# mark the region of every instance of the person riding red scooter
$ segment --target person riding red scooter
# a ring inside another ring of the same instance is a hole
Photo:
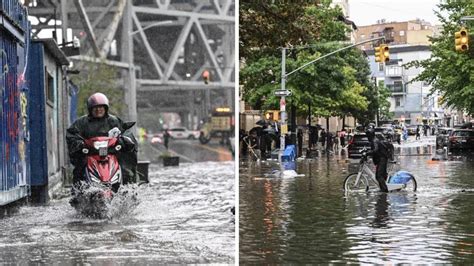
[[[136,123],[134,122],[124,123],[121,119],[108,113],[109,106],[109,102],[106,96],[101,93],[96,93],[89,97],[87,104],[89,114],[78,119],[68,128],[66,138],[70,158],[71,162],[74,166],[73,175],[73,196],[81,192],[82,186],[92,181],[114,185],[113,189],[116,193],[120,184],[133,182],[136,178],[137,150],[137,143],[133,133],[128,130]],[[74,204],[75,196],[70,204]]]

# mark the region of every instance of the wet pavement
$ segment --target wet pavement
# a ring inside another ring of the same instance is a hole
[[[305,174],[305,177],[287,178],[265,178],[264,175],[278,168],[275,163],[240,161],[240,216],[239,220],[240,232],[240,263],[395,263],[441,263],[474,264],[474,180],[472,174],[474,167],[474,155],[450,156],[449,161],[432,161],[433,146],[409,145],[398,149],[400,163],[399,168],[412,172],[418,181],[418,192],[393,192],[388,194],[371,191],[367,193],[345,195],[342,189],[343,180],[349,173],[357,170],[357,160],[349,160],[340,155],[323,156],[319,158],[298,161],[297,172]]]
[[[213,139],[208,144],[202,144],[197,140],[192,140],[185,139],[181,140],[170,140],[168,152],[175,156],[179,156],[181,162],[188,162],[192,163],[196,162],[213,161],[230,161],[234,159],[228,146],[220,145],[218,141]],[[158,163],[162,161],[158,157],[165,152],[166,148],[161,144],[156,144],[142,143],[139,150],[140,151],[139,158]]]
[[[229,209],[235,205],[234,168],[234,162],[202,162],[200,163],[182,163],[179,167],[163,168],[155,163],[150,166],[150,184],[129,188],[138,193],[139,203],[132,211],[126,204],[113,204],[110,219],[92,219],[80,216],[68,203],[69,197],[50,201],[47,206],[21,206],[17,212],[0,220],[0,264],[18,264],[25,265],[35,263],[61,265],[91,264],[96,265],[152,265],[174,263],[234,263],[235,245],[235,219]]]

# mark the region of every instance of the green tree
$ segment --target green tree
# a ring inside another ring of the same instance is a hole
[[[278,56],[277,48],[310,44],[317,42],[344,40],[346,39],[346,30],[345,26],[338,18],[342,18],[342,11],[338,8],[330,8],[331,0],[301,1],[297,3],[290,1],[264,1],[242,0],[239,4],[240,15],[239,20],[239,55],[241,59],[248,60],[255,58],[259,59],[263,55],[271,55]]]
[[[123,91],[117,83],[119,76],[116,69],[103,63],[82,62],[78,63],[78,68],[82,70],[79,75],[72,76],[72,80],[79,88],[77,112],[79,116],[88,114],[87,105],[87,98],[94,93],[99,92],[103,93],[108,97],[110,105],[109,112],[113,114],[120,115],[124,109],[123,102]]]
[[[431,57],[425,60],[414,61],[406,65],[408,67],[421,67],[425,70],[413,80],[429,82],[432,86],[432,93],[439,92],[442,96],[444,101],[448,106],[465,111],[470,114],[474,114],[474,62],[473,58],[474,50],[473,35],[470,36],[470,50],[464,53],[456,52],[454,48],[454,33],[460,29],[460,18],[463,16],[474,15],[474,2],[471,0],[451,0],[445,1],[438,5],[441,11],[436,13],[439,19],[442,23],[442,30],[440,36],[431,38],[432,45],[431,48],[432,52]],[[466,26],[471,33],[474,32],[474,21],[467,21]],[[445,18],[442,14],[446,14]]]
[[[338,7],[330,8],[330,1],[320,1],[298,5],[287,3],[272,4],[259,1],[242,1],[241,5],[240,28],[240,54],[243,66],[240,72],[240,77],[243,93],[243,98],[256,109],[277,109],[279,105],[279,98],[274,96],[273,92],[280,87],[281,67],[281,51],[278,47],[307,46],[308,49],[288,49],[286,65],[287,73],[310,61],[344,46],[341,42],[346,40],[347,26],[340,20],[342,13]],[[289,99],[290,104],[296,105],[298,114],[306,115],[310,104],[312,115],[324,116],[351,115],[363,121],[372,120],[378,108],[374,107],[376,100],[373,86],[369,81],[370,71],[365,57],[360,50],[354,48],[344,51],[313,64],[288,77],[286,87],[292,90],[293,94]]]

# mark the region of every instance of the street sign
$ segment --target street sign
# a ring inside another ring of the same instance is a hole
[[[276,96],[283,97],[289,96],[291,95],[291,91],[289,90],[276,90],[274,93]]]

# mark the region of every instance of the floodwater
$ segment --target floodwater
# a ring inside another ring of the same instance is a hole
[[[453,156],[447,161],[431,161],[432,147],[412,147],[407,149],[398,149],[400,163],[399,167],[414,173],[418,183],[418,190],[414,192],[394,192],[386,194],[375,191],[365,193],[345,195],[342,189],[344,178],[350,173],[357,170],[357,160],[351,160],[353,164],[341,155],[323,156],[317,159],[298,161],[297,172],[305,174],[305,177],[287,178],[265,178],[265,174],[278,168],[275,163],[240,161],[240,216],[239,220],[240,232],[240,263],[374,263],[378,264],[391,263],[441,263],[474,264],[474,180],[473,176],[474,158],[464,156]]]
[[[46,206],[28,206],[19,208],[18,212],[0,220],[0,264],[29,264],[34,263],[62,265],[90,264],[99,265],[150,265],[176,263],[180,264],[191,263],[234,263],[235,245],[235,219],[229,209],[234,206],[234,162],[202,162],[191,164],[183,163],[180,167],[160,168],[156,165],[150,165],[150,184],[127,188],[138,193],[139,204],[132,210],[125,204],[115,204],[110,214],[110,219],[93,219],[80,216],[68,203],[69,197],[52,201]]]

